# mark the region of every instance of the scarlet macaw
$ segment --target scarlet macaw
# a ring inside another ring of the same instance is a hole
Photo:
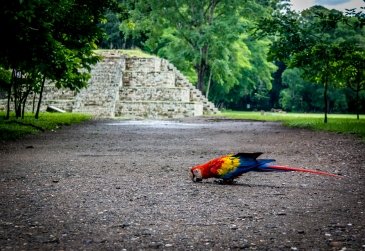
[[[238,153],[234,155],[228,155],[213,159],[206,163],[192,167],[190,171],[190,175],[191,179],[195,182],[199,182],[205,179],[212,178],[216,178],[220,179],[221,183],[228,184],[233,183],[233,180],[238,177],[245,173],[252,171],[293,171],[310,173],[314,174],[332,176],[339,177],[338,175],[329,173],[327,172],[308,169],[276,165],[271,165],[268,163],[274,162],[274,159],[256,159],[263,153],[259,152],[253,153]]]

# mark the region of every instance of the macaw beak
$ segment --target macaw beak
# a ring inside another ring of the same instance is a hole
[[[201,171],[197,170],[190,169],[189,173],[190,177],[191,178],[193,182],[201,182],[202,180],[200,173],[200,172]],[[196,175],[197,174],[199,175]]]

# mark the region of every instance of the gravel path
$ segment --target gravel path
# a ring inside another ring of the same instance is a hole
[[[239,250],[365,250],[365,144],[355,137],[328,133],[286,128],[276,123],[262,122],[251,122],[202,118],[192,118],[172,121],[93,121],[30,137],[20,141],[0,145],[0,250]],[[222,154],[241,152],[264,151],[263,158],[275,158],[278,164],[318,169],[341,174],[343,179],[299,173],[249,173],[239,179],[236,185],[219,185],[210,180],[195,184],[189,178],[187,169]]]

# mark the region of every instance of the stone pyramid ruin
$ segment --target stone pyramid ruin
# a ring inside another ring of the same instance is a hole
[[[69,90],[61,89],[56,89],[53,85],[46,86],[42,103],[42,110],[46,110],[47,106],[53,106],[71,112],[76,112],[92,114],[97,117],[117,117],[157,119],[190,117],[213,114],[219,113],[218,109],[197,89],[170,63],[167,60],[155,57],[130,57],[117,50],[103,50],[99,52],[103,59],[93,67],[88,87],[77,93]]]

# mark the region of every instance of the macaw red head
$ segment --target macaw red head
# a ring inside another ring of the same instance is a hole
[[[223,162],[222,157],[220,157],[209,161],[206,163],[199,165],[195,166],[191,168],[189,173],[191,178],[194,182],[200,182],[204,179],[209,179],[207,178],[215,177],[215,175],[216,174],[212,173],[212,169],[217,169],[222,163]]]
[[[201,182],[203,178],[201,168],[200,170],[200,166],[196,166],[191,168],[189,174],[190,174],[190,178],[191,178],[193,182]]]

